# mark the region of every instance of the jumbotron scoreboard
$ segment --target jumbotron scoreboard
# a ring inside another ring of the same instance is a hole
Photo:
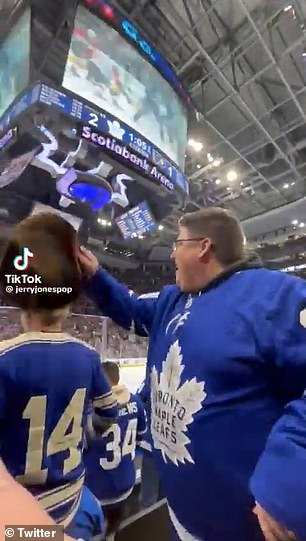
[[[192,110],[191,100],[175,73],[160,54],[141,35],[137,28],[110,4],[99,0],[81,0],[75,10],[68,52],[59,86],[57,81],[33,80],[31,53],[35,28],[30,6],[18,12],[6,37],[0,45],[0,59],[4,69],[0,77],[0,190],[10,186],[30,168],[38,168],[53,181],[54,190],[58,195],[57,206],[71,213],[77,204],[89,206],[93,213],[109,208],[121,234],[126,239],[132,238],[136,231],[127,231],[128,224],[141,224],[142,233],[151,233],[156,225],[146,201],[154,194],[173,205],[180,205],[188,196],[188,181],[183,173],[185,151],[187,140],[187,113]]]

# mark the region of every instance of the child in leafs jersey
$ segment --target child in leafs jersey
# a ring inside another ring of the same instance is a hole
[[[76,258],[78,244],[76,233],[71,225],[57,215],[46,213],[28,218],[14,227],[1,265],[0,274],[1,283],[11,303],[20,308],[23,334],[0,343],[0,451],[1,457],[10,474],[31,492],[53,519],[68,531],[80,511],[85,474],[83,460],[83,436],[88,402],[92,403],[98,418],[117,418],[117,404],[108,382],[100,371],[100,359],[96,351],[86,344],[62,332],[63,321],[69,313],[69,306],[77,298],[82,286],[82,277]],[[14,285],[8,290],[6,281],[8,275],[15,275]]]
[[[101,503],[108,524],[107,529],[107,535],[117,530],[123,516],[126,501],[132,492],[135,484],[135,468],[134,461],[137,441],[146,433],[146,416],[143,404],[137,395],[131,394],[125,385],[119,383],[120,374],[118,364],[111,362],[104,362],[102,367],[112,387],[112,391],[117,399],[119,410],[117,421],[105,431],[101,437],[90,441],[84,456],[86,468],[86,484]]]

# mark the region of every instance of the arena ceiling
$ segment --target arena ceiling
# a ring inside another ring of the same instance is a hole
[[[306,4],[301,0],[291,2],[279,0],[162,0],[138,2],[136,6],[132,0],[121,0],[116,2],[163,52],[189,89],[198,113],[190,125],[190,139],[200,143],[198,153],[192,145],[188,147],[186,159],[186,171],[191,183],[191,203],[187,208],[196,208],[204,204],[205,181],[213,181],[217,201],[235,210],[243,220],[303,197],[306,189],[306,129],[305,122],[306,100]]]
[[[287,240],[298,239],[303,244],[306,233],[306,199],[297,206],[296,202],[306,197],[306,129],[305,122],[306,98],[306,3],[302,0],[193,0],[113,0],[114,4],[140,28],[145,36],[161,51],[179,75],[192,96],[196,112],[190,119],[189,142],[186,154],[186,173],[190,181],[190,201],[165,221],[165,229],[153,242],[153,250],[149,256],[147,243],[143,253],[148,258],[161,260],[167,258],[178,214],[185,210],[195,210],[204,206],[210,201],[234,210],[245,223],[248,236],[256,246],[269,244],[281,248],[285,258]],[[52,79],[62,32],[68,22],[76,0],[56,1],[44,0],[42,21],[52,32],[41,68],[47,66]],[[32,3],[41,9],[42,3],[36,0]]]

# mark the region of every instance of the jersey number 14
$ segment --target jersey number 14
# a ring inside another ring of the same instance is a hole
[[[69,403],[50,435],[46,443],[46,454],[44,451],[45,429],[47,412],[47,396],[35,396],[30,399],[23,413],[23,419],[29,419],[29,433],[27,446],[25,470],[24,475],[18,477],[18,482],[26,484],[43,484],[47,481],[48,472],[47,468],[43,469],[43,463],[45,458],[64,451],[68,452],[68,456],[63,463],[63,475],[67,474],[78,466],[81,462],[82,420],[86,391],[86,388],[76,390]]]

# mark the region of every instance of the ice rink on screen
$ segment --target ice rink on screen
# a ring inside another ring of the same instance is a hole
[[[118,32],[83,8],[79,8],[77,15],[63,81],[63,87],[78,94],[98,107],[113,114],[143,135],[161,149],[174,161],[183,166],[182,158],[186,144],[187,135],[187,122],[185,109],[176,93],[169,84],[151,64],[140,55],[137,50],[118,34]],[[166,129],[162,138],[160,124],[148,104],[142,116],[135,121],[134,116],[139,110],[146,94],[146,87],[150,96],[157,94],[156,103]],[[100,85],[88,78],[88,64],[79,61],[85,60],[83,52],[84,47],[92,52],[88,59],[95,67],[95,71],[101,74],[99,78]],[[112,72],[116,67],[122,90],[114,96],[111,92]],[[89,29],[96,38],[92,39]],[[171,113],[167,110],[171,103]]]

